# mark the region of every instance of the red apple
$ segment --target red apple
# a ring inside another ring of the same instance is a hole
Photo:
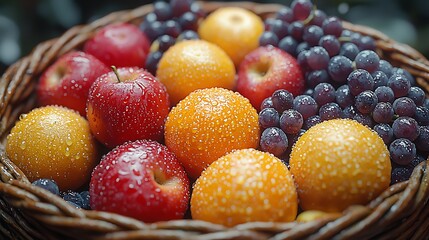
[[[265,46],[263,47],[259,47],[248,54],[241,63],[239,67],[237,83],[237,91],[244,96],[248,98],[253,106],[259,111],[262,101],[266,98],[272,95],[273,92],[279,89],[285,89],[292,93],[295,96],[302,94],[305,89],[304,77],[301,69],[295,58],[286,52],[278,48],[271,46]]]
[[[108,25],[96,32],[94,36],[86,41],[84,47],[84,51],[93,55],[109,66],[124,67],[144,67],[146,59],[149,52],[150,42],[143,32],[136,26],[128,23],[120,23],[118,24],[114,24]]]
[[[87,105],[87,117],[92,132],[99,141],[108,147],[112,148],[127,141],[132,141],[140,139],[150,139],[158,141],[162,140],[165,121],[169,111],[170,102],[166,87],[150,73],[143,69],[127,67],[117,69],[117,72],[112,71],[99,77],[93,84],[90,90]]]
[[[145,222],[149,222],[164,221],[183,218],[187,208],[190,196],[190,191],[189,180],[183,168],[173,153],[169,151],[167,147],[157,142],[145,140],[138,140],[134,142],[129,142],[119,146],[104,156],[100,163],[93,171],[90,184],[90,202],[91,208],[95,210],[112,212],[138,219]]]
[[[38,102],[40,106],[51,105],[59,105],[67,107],[77,111],[84,117],[86,113],[86,104],[89,90],[93,82],[102,74],[109,72],[110,68],[93,56],[83,52],[71,52],[62,56],[47,69],[41,76],[37,85],[37,92]]]

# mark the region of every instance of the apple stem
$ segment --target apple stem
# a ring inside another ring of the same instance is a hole
[[[111,67],[117,78],[119,84],[121,81],[121,80],[119,76],[119,74],[116,67],[115,66],[111,66]]]

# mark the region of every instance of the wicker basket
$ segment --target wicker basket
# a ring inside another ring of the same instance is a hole
[[[425,161],[416,167],[409,181],[399,183],[392,186],[366,206],[352,206],[339,216],[328,215],[325,218],[304,223],[274,223],[252,222],[230,228],[206,222],[187,219],[148,224],[116,214],[76,209],[57,196],[31,185],[23,173],[5,156],[4,147],[0,145],[0,208],[0,239],[7,239],[222,239],[429,239],[429,208],[428,204],[429,194],[429,162]],[[113,13],[87,25],[73,27],[60,37],[39,44],[30,55],[23,58],[8,69],[1,79],[0,86],[0,135],[3,143],[8,132],[21,113],[27,112],[35,106],[35,84],[40,74],[59,56],[74,49],[78,49],[98,28],[114,22],[129,22],[138,23],[142,17],[153,9],[150,4],[132,10]],[[418,84],[429,93],[429,61],[417,51],[408,46],[395,42],[383,34],[367,27],[344,23],[345,28],[371,36],[376,40],[377,50],[381,57],[411,72],[416,78]],[[247,2],[230,2],[226,3],[202,2],[204,9],[210,12],[221,6],[232,5],[243,7],[253,11],[264,18],[276,12],[280,6],[273,4],[259,4]]]

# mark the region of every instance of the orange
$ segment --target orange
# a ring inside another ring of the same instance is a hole
[[[169,48],[164,54],[159,63],[157,73],[157,77],[166,87],[169,94],[172,106],[176,104],[194,90],[203,88],[218,87],[229,89],[233,89],[235,84],[235,67],[231,60],[222,49],[215,45],[202,40],[190,40],[186,41],[182,41]]]
[[[193,219],[202,220],[224,225],[230,227],[238,224],[252,221],[281,222],[289,222],[295,220],[297,212],[298,204],[296,189],[291,175],[286,165],[277,158],[270,154],[253,149],[244,149],[235,151],[220,158],[209,166],[196,181],[191,199],[191,212]]]
[[[176,155],[188,174],[192,179],[196,179],[207,166],[218,158],[235,149],[256,148],[259,142],[259,135],[258,114],[248,100],[239,94],[229,90],[220,88],[209,88],[194,91],[172,109],[167,118],[165,126],[165,143],[170,150]]]
[[[12,129],[7,138],[6,148],[6,152],[9,157],[26,175],[31,181],[41,178],[46,178],[55,180],[61,190],[76,190],[88,181],[93,168],[97,164],[98,156],[96,147],[96,143],[90,132],[89,124],[86,119],[74,111],[63,107],[53,106],[49,106],[34,109],[27,114],[21,115],[20,119]]]
[[[339,212],[354,204],[365,204],[377,196],[387,188],[390,182],[391,166],[389,152],[382,139],[372,130],[354,120],[344,119],[336,119],[323,122],[312,127],[299,138],[292,149],[290,157],[290,170],[295,179],[301,206],[303,210],[318,210],[328,212]]]
[[[198,32],[201,38],[220,46],[230,57],[236,66],[238,66],[246,55],[259,46],[259,38],[264,30],[264,24],[260,17],[251,11],[242,8],[234,7],[224,7],[218,9],[209,15],[200,25],[198,29]]]

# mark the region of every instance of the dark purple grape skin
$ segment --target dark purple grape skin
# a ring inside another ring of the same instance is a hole
[[[319,115],[322,121],[326,121],[328,120],[341,118],[342,111],[340,106],[336,103],[332,102],[328,103],[327,103],[321,106],[319,110]]]
[[[420,151],[424,151],[425,152],[429,151],[429,126],[420,126],[419,129],[420,134],[419,135],[415,141],[416,148]]]
[[[413,172],[414,167],[409,164],[405,166],[403,166],[398,164],[394,164],[392,165],[392,169],[391,178],[390,176],[391,181],[390,183],[391,185],[397,183],[407,181],[409,178],[410,180],[411,175]]]
[[[354,61],[354,60],[359,52],[359,48],[353,43],[349,42],[347,42],[343,44],[340,49],[339,55],[346,57],[352,61]]]
[[[273,105],[273,106],[279,113],[280,114],[284,112],[285,110],[292,109],[293,107],[293,100],[294,98],[292,94],[288,91],[283,89],[278,89],[280,90],[276,90],[272,95],[271,98]]]
[[[389,78],[388,85],[393,91],[395,98],[404,97],[402,96],[407,96],[411,86],[410,82],[406,76],[401,74],[394,74]]]
[[[280,116],[278,112],[273,108],[263,108],[259,113],[258,119],[259,121],[259,126],[263,129],[269,128],[270,127],[278,127],[279,125],[279,120]]]
[[[141,29],[152,43],[156,38],[157,38],[165,33],[165,26],[159,21],[156,21],[148,23],[143,22],[140,26]]]
[[[429,109],[429,98],[425,99],[424,105],[423,106]]]
[[[262,46],[266,46],[271,45],[275,47],[277,47],[279,42],[279,39],[276,34],[270,31],[264,31],[259,38],[259,45]]]
[[[358,112],[354,115],[353,119],[362,124],[369,127],[370,128],[372,128],[375,124],[373,120],[371,115],[365,114],[363,114],[359,112]]]
[[[62,197],[65,201],[67,201],[71,202],[75,204],[81,208],[83,207],[83,201],[84,201],[82,197],[79,193],[71,191],[67,191],[69,192],[64,193]]]
[[[405,116],[412,117],[415,115],[416,111],[416,106],[413,100],[407,97],[402,97],[395,99],[392,106],[396,115],[401,116]]]
[[[412,160],[416,157],[416,148],[415,144],[408,139],[402,138],[398,138],[393,141],[389,146],[389,150],[391,159],[394,163],[401,165],[406,165],[410,164]]]
[[[338,87],[336,91],[336,103],[338,103],[340,107],[344,109],[345,108],[348,106],[352,105],[354,102],[354,96],[351,95],[350,90],[348,85],[343,85],[339,87]]]
[[[318,46],[316,46],[311,48],[308,52],[307,61],[308,66],[313,70],[322,70],[327,68],[328,66],[329,60],[330,60],[328,52],[322,47]]]
[[[318,110],[318,106],[316,102],[311,96],[305,95],[298,95],[293,101],[293,108],[299,112],[302,116],[304,120],[308,119],[309,117],[317,114]]]
[[[278,48],[279,48],[285,51],[293,56],[296,56],[297,52],[297,45],[298,45],[297,41],[290,36],[287,36],[280,40],[280,41],[278,44]]]
[[[306,51],[310,49],[310,45],[309,47],[308,43],[304,42],[302,42],[298,44],[296,50],[297,55],[302,52],[305,51]]]
[[[291,146],[290,150],[293,146],[298,140],[306,131],[305,129],[300,129],[298,133],[296,134],[290,134],[288,135],[287,133],[289,145]]]
[[[373,90],[374,86],[374,80],[369,72],[363,69],[357,69],[350,73],[348,77],[347,76],[347,81],[350,88],[350,93],[351,91],[352,95],[356,96],[360,93],[366,90]]]
[[[266,98],[262,101],[260,109],[262,110],[266,108],[274,108],[273,104],[272,99],[273,98],[270,97]]]
[[[390,87],[384,86],[380,86],[375,89],[375,91],[374,91],[377,97],[379,102],[386,102],[393,103],[394,99],[395,99],[393,91]]]
[[[288,27],[288,31],[289,35],[293,37],[293,38],[299,42],[302,40],[304,28],[304,24],[302,22],[298,21],[293,21]]]
[[[309,66],[308,65],[307,61],[308,55],[308,50],[304,50],[300,52],[299,52],[297,56],[297,61],[303,71],[307,72],[311,70]],[[298,52],[298,49],[297,50]]]
[[[428,126],[429,124],[429,109],[425,107],[421,106],[418,106],[417,105],[416,110],[414,117],[415,119],[419,125],[420,126]]]
[[[315,88],[308,88],[304,91],[303,95],[307,95],[313,97],[314,89]]]
[[[364,114],[368,114],[372,112],[377,104],[378,103],[378,99],[376,95],[373,91],[367,90],[358,94],[355,98],[355,103],[356,109],[360,112]]]
[[[412,86],[409,91],[407,96],[412,99],[417,106],[421,106],[424,104],[426,96],[425,97],[425,92],[419,87],[415,86]]]
[[[322,122],[322,121],[319,115],[312,115],[314,116],[310,116],[309,118],[304,121],[304,125],[303,128],[308,130],[309,129],[317,124]]]
[[[292,9],[286,6],[283,6],[276,14],[276,19],[279,19],[285,22],[290,23],[294,21],[294,17]]]
[[[280,128],[287,134],[297,134],[302,127],[304,122],[302,115],[296,110],[292,109],[291,109],[284,111],[280,117]]]
[[[388,145],[394,140],[394,137],[393,130],[389,124],[381,123],[374,125],[373,129],[382,139],[385,144]]]
[[[389,79],[392,76],[393,72],[393,68],[391,64],[387,61],[383,59],[382,59],[379,61],[379,65],[378,70],[384,72]]]
[[[370,73],[372,73],[378,69],[379,65],[380,58],[379,57],[374,51],[370,50],[365,50],[358,53],[358,54],[355,59],[356,68],[360,69],[364,69],[368,71]]]
[[[195,13],[198,18],[202,18],[206,17],[207,13],[201,6],[199,3],[200,2],[192,2],[190,6],[190,12]]]
[[[305,20],[310,14],[313,8],[313,4],[308,0],[295,0],[290,4],[294,17],[295,20]]]
[[[189,11],[191,11],[191,7],[194,1],[195,0],[170,0],[170,5],[172,9],[174,18],[175,17],[179,17],[185,13]]]
[[[334,57],[332,56],[338,55],[341,46],[340,43],[336,37],[332,35],[324,35],[319,41],[318,45],[324,48],[328,53],[329,57]]]
[[[279,39],[281,39],[287,36],[288,34],[288,26],[289,24],[281,20],[272,18],[271,19],[270,21],[265,20],[265,31],[269,31],[274,33],[278,38]]]
[[[395,119],[392,125],[393,132],[396,138],[405,138],[411,140],[409,141],[414,141],[419,135],[420,131],[419,126],[416,120],[410,117],[400,117],[396,119]]]
[[[198,33],[192,30],[186,30],[184,31],[178,36],[177,41],[185,40],[198,39],[199,39],[199,37]]]
[[[340,83],[346,83],[347,81],[348,76],[350,75],[353,70],[353,62],[349,59],[343,56],[335,56],[330,59],[330,60],[328,64],[328,72],[331,77],[333,81]]]
[[[43,179],[38,179],[32,182],[32,185],[42,188],[56,195],[60,195],[60,191],[58,186],[54,180],[42,178]]]
[[[187,12],[180,16],[179,20],[178,20],[182,30],[189,30],[196,31],[198,27],[198,16],[194,13],[191,12]]]
[[[161,35],[157,40],[159,44],[158,50],[161,52],[164,52],[168,50],[169,48],[175,44],[175,38],[172,37],[168,35]]]
[[[315,25],[311,25],[304,28],[302,37],[304,41],[308,43],[310,47],[311,46],[316,46],[319,42],[322,36],[324,36],[324,33],[321,27]]]
[[[155,51],[148,54],[145,65],[145,69],[147,70],[155,76],[157,70],[158,64],[163,55],[163,53],[159,51]]]
[[[334,88],[331,84],[327,83],[321,83],[317,85],[314,90],[313,97],[319,106],[321,106],[327,103],[334,102],[335,100],[335,90]]]
[[[360,40],[360,48],[363,50],[369,50],[374,51],[376,50],[376,46],[375,41],[372,37],[368,36],[362,36]]]
[[[266,152],[272,153],[273,155],[278,156],[282,155],[287,150],[288,146],[288,139],[286,134],[279,128],[275,127],[271,127],[264,130],[261,135],[260,142],[261,149]]]
[[[342,33],[343,29],[342,22],[339,18],[335,17],[330,17],[326,19],[325,20],[322,26],[323,30],[326,35],[333,35],[337,37],[340,37]]]
[[[82,207],[82,208],[86,210],[90,210],[91,209],[90,204],[90,196],[89,191],[83,191],[79,193],[83,200]]]
[[[164,25],[164,30],[165,34],[166,34],[173,37],[173,38],[177,38],[181,33],[182,31],[181,27],[177,21],[173,20],[168,20],[166,21],[165,21],[163,25]]]
[[[374,88],[377,88],[381,86],[387,86],[388,81],[389,79],[385,73],[381,71],[376,71],[372,73],[372,76],[374,80]]]
[[[411,86],[415,86],[416,84],[415,80],[411,73],[408,71],[402,68],[393,68],[393,74],[397,74],[404,75],[409,81]]]
[[[307,87],[312,88],[313,88],[319,84],[319,83],[328,82],[330,81],[330,79],[329,75],[326,70],[315,70],[317,71],[312,71],[307,74],[305,78],[306,78],[306,81]]]
[[[341,114],[341,118],[348,119],[354,119],[354,118],[357,113],[357,111],[354,105],[350,105],[343,109]]]
[[[393,107],[392,107],[391,103],[387,102],[378,102],[373,111],[372,116],[375,122],[380,123],[389,123],[393,121],[394,113]]]
[[[153,11],[156,15],[158,20],[160,21],[164,21],[170,19],[172,16],[172,10],[171,6],[167,2],[161,1],[156,1],[153,5],[154,9]]]
[[[314,25],[316,25],[320,27],[324,24],[323,23],[327,17],[326,13],[325,12],[318,9],[314,10],[312,11],[313,16],[309,23],[309,24]]]
[[[144,17],[142,24],[145,25],[149,24],[150,23],[154,22],[158,20],[156,14],[153,12],[151,12],[146,15]]]

